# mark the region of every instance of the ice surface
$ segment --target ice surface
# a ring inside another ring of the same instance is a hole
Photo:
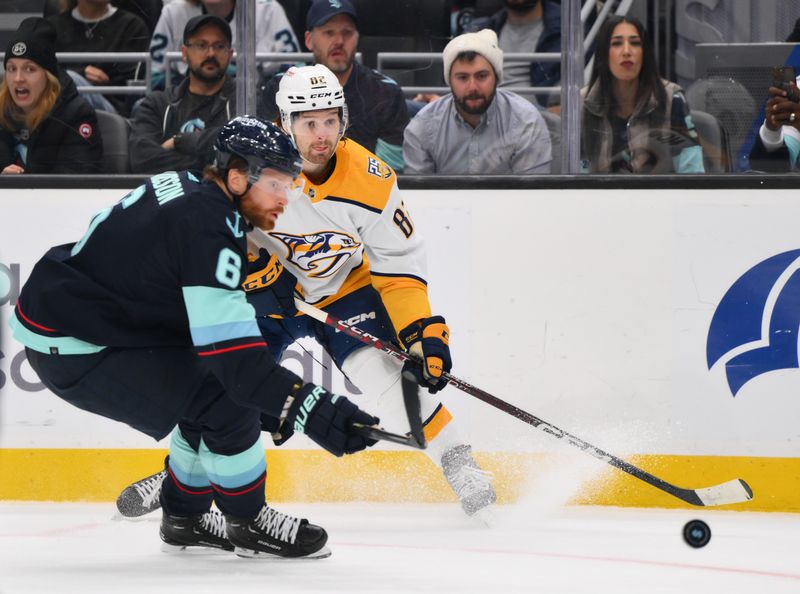
[[[280,510],[304,516],[328,529],[333,556],[317,561],[246,560],[224,553],[178,556],[161,553],[158,533],[159,513],[135,521],[114,519],[113,504],[78,504],[0,503],[0,594],[60,593],[258,593],[497,593],[518,592],[549,594],[761,593],[800,593],[800,515],[734,512],[714,510],[653,510],[533,505],[530,501],[498,508],[496,525],[490,530],[472,524],[455,504],[296,504],[275,506]],[[683,542],[681,532],[686,520],[703,518],[712,528],[711,542],[703,549],[692,549]]]

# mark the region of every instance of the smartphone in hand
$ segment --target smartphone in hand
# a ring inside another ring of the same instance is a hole
[[[795,68],[791,66],[777,66],[772,68],[772,86],[783,89],[783,90],[787,91],[787,98],[791,101],[800,103],[800,96],[792,88],[790,83],[796,83],[797,74]]]

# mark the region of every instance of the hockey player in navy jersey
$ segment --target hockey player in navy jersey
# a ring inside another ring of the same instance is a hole
[[[30,364],[49,390],[77,407],[125,423],[159,441],[172,431],[169,462],[159,499],[163,510],[160,534],[167,548],[209,547],[235,551],[242,556],[324,557],[329,554],[325,529],[282,513],[265,504],[266,462],[260,436],[263,423],[285,437],[301,431],[335,456],[357,452],[374,443],[355,433],[351,423],[375,424],[379,421],[343,397],[332,395],[277,364],[268,349],[242,287],[247,267],[246,233],[254,228],[270,232],[285,208],[292,182],[301,171],[301,158],[287,135],[272,123],[244,115],[224,125],[215,144],[216,165],[207,167],[201,180],[191,172],[169,172],[157,175],[93,218],[82,240],[50,249],[37,264],[23,288],[11,322],[15,338],[24,344]]]
[[[264,269],[249,275],[245,287],[258,314],[261,331],[278,361],[286,347],[299,337],[313,336],[324,346],[340,369],[374,406],[387,428],[408,431],[400,383],[402,363],[306,316],[295,316],[291,294],[276,300],[280,285],[294,287],[295,276],[304,299],[346,321],[357,316],[359,328],[376,337],[401,344],[423,363],[413,368],[421,385],[435,393],[446,385],[441,372],[450,370],[449,330],[442,316],[432,315],[427,290],[424,245],[401,198],[394,171],[380,159],[355,142],[345,138],[348,116],[342,88],[334,74],[323,65],[290,68],[282,77],[276,101],[280,109],[283,128],[292,136],[303,159],[303,171],[298,180],[302,190],[291,194],[287,209],[271,231],[252,231],[250,241],[274,256]],[[451,414],[436,398],[422,397],[422,414],[429,458],[440,467],[466,513],[489,524],[496,497],[490,474],[480,469],[457,430]],[[156,493],[163,471],[134,483],[123,492],[118,503],[122,515],[137,516],[157,507]]]

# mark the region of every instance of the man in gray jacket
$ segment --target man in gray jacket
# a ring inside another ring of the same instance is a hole
[[[190,75],[179,85],[167,91],[157,91],[148,96],[134,109],[130,147],[131,170],[135,173],[156,173],[169,170],[200,169],[211,160],[213,142],[221,126],[235,115],[235,82],[225,74],[232,57],[230,26],[224,20],[212,15],[200,15],[189,20],[184,30],[182,54]]]
[[[444,74],[453,92],[428,104],[411,120],[404,133],[403,151],[405,160],[405,173],[410,174],[484,175],[499,174],[523,175],[549,173],[552,149],[547,126],[537,109],[526,100],[512,92],[497,88],[503,74],[503,54],[493,30],[485,29],[476,33],[467,33],[453,39],[443,50]]]

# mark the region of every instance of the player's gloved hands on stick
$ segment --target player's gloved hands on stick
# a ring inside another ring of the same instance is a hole
[[[432,395],[448,385],[442,373],[451,371],[452,364],[449,346],[449,329],[442,316],[434,316],[411,324],[400,332],[399,336],[403,344],[409,353],[420,361],[421,365],[412,365],[408,368],[414,373],[420,385],[427,388]]]
[[[353,422],[367,426],[378,425],[379,419],[363,411],[345,397],[332,394],[320,386],[309,383],[298,389],[290,405],[285,419],[280,427],[280,435],[274,441],[279,446],[291,437],[295,432],[304,433],[316,443],[335,456],[355,453],[375,444],[375,440],[361,436],[354,431]]]

